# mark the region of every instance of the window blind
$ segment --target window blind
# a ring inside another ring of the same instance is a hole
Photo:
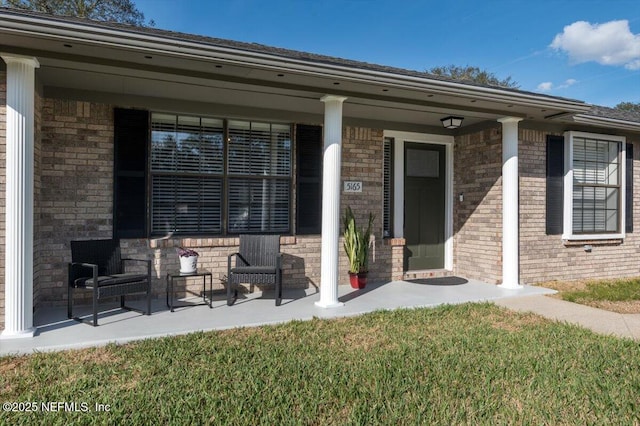
[[[154,234],[180,233],[185,234],[207,233],[218,234],[222,232],[222,209],[224,146],[224,120],[189,116],[153,113],[151,123],[151,142],[152,202],[151,227]]]
[[[220,119],[153,113],[151,123],[151,175],[152,234],[176,233],[181,234],[215,234],[249,232],[289,232],[290,226],[291,149],[290,130],[289,125],[232,120],[227,123]]]
[[[578,233],[611,232],[619,232],[620,214],[620,158],[621,146],[620,142],[575,137],[573,141],[573,174],[574,178],[573,197],[573,232]]]
[[[222,180],[183,176],[154,176],[152,180],[152,229],[157,233],[167,234],[172,233],[220,233],[222,229]]]
[[[229,121],[229,148],[228,173],[234,175],[271,176],[278,176],[289,177],[291,173],[291,150],[290,127],[286,125],[237,121]]]
[[[229,209],[229,233],[254,232],[287,232],[289,228],[289,201],[290,195],[289,182],[285,180],[271,179],[250,179],[234,178],[229,181],[228,201]]]

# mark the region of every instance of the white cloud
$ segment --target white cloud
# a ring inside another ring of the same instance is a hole
[[[565,89],[577,83],[577,80],[573,79],[567,79],[564,83],[558,86],[557,85],[557,89]]]
[[[544,82],[540,83],[537,87],[537,90],[543,92],[549,92],[553,90],[558,91],[556,90],[565,89],[579,82],[575,79],[568,79],[563,83],[561,84],[556,86],[553,82]]]
[[[631,70],[636,70],[640,69],[640,59],[635,59],[637,60],[632,61],[625,65],[625,67]]]
[[[623,66],[628,69],[635,70],[640,69],[640,34],[633,34],[630,29],[628,20],[621,20],[607,22],[603,24],[593,24],[583,21],[575,22],[565,27],[562,33],[556,35],[550,47],[567,53],[571,61],[578,63],[594,61],[603,65]]]
[[[553,83],[551,82],[541,82],[537,87],[538,90],[541,91],[551,91],[553,87]]]

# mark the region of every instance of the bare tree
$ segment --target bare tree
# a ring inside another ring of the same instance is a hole
[[[101,21],[123,23],[138,26],[155,26],[154,22],[150,21],[145,24],[144,14],[136,8],[132,0],[0,0],[0,5],[12,8],[42,12],[54,15],[71,16]]]

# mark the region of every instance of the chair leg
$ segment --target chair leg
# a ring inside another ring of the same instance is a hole
[[[228,306],[232,306],[237,298],[237,288],[233,288],[233,297],[232,294],[232,289],[233,283],[232,274],[228,274],[227,283],[227,304]]]
[[[152,284],[153,282],[151,278],[151,268],[150,270],[151,265],[152,264],[148,263],[147,268],[147,315],[150,316],[151,314],[151,298]]]
[[[97,312],[98,296],[97,287],[94,287],[93,292],[93,324],[91,324],[95,327],[98,326],[98,316]]]
[[[125,307],[125,295],[121,295],[120,298],[120,305],[121,309],[124,309]]]
[[[282,297],[282,276],[280,271],[278,270],[276,274],[276,292],[276,299],[275,303],[277,307],[281,305]]]
[[[68,318],[71,319],[73,318],[72,311],[73,294],[73,290],[71,286],[69,284],[68,288],[68,292],[67,309]]]

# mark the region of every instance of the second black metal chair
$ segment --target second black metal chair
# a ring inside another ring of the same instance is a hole
[[[275,303],[277,307],[281,304],[282,296],[282,253],[280,253],[280,235],[248,235],[244,234],[240,236],[239,252],[228,255],[227,294],[227,305],[232,306],[237,298],[239,283],[247,283],[253,285],[260,284],[275,285]]]

